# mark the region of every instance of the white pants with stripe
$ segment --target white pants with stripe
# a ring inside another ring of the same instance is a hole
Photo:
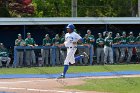
[[[74,56],[77,49],[78,48],[70,47],[68,48],[67,49],[67,54],[66,58],[64,62],[64,65],[69,65],[69,63],[74,64],[75,62],[75,57]]]

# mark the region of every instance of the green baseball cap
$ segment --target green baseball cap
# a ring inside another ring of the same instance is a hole
[[[28,32],[27,35],[31,35],[32,34]]]
[[[49,34],[46,34],[45,37],[49,37]]]
[[[18,37],[22,35],[20,34],[18,34]]]
[[[134,33],[132,32],[128,33],[131,35]]]
[[[126,32],[122,32],[123,35],[127,33]]]

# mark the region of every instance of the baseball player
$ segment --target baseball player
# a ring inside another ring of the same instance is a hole
[[[67,32],[69,32],[65,34],[65,41],[62,45],[61,43],[59,47],[64,46],[67,48],[67,54],[66,58],[64,62],[64,68],[63,72],[59,78],[65,78],[66,73],[69,67],[69,63],[74,64],[76,59],[77,60],[78,60],[84,57],[84,55],[79,55],[81,56],[74,57],[74,55],[77,49],[77,42],[82,42],[83,38],[82,40],[82,37],[75,32],[74,31],[75,26],[72,24],[68,24],[66,28],[67,28]],[[84,51],[85,56],[88,57],[88,56]]]
[[[60,36],[59,38],[59,34],[56,34],[54,38],[53,37],[52,42],[53,46],[57,46],[56,51],[56,64],[59,65],[60,65],[60,51],[59,47],[58,47],[61,41]]]
[[[50,49],[43,49],[42,54],[41,52],[43,60],[45,66],[46,64],[48,67],[49,63],[49,59]],[[50,34],[46,34],[44,39],[43,40],[43,46],[51,46],[51,42],[52,43],[50,38],[49,35]],[[50,64],[51,64],[51,63],[50,62]]]
[[[98,37],[96,41],[97,49],[97,64],[100,64],[104,62],[104,39],[102,38],[102,34],[100,33],[98,33],[99,39]]]
[[[137,52],[138,62],[140,62],[140,47],[135,48],[137,49]],[[140,44],[140,32],[136,39],[136,44]]]
[[[120,50],[117,46],[117,48],[114,48],[115,56],[115,62],[118,63],[119,61],[120,54]],[[120,40],[121,42],[120,34],[118,33],[116,33],[116,37],[114,38],[114,42],[113,40],[114,45],[117,45],[121,43]]]
[[[120,49],[121,54],[120,58],[120,62],[123,62],[126,55],[125,54],[127,48],[123,47],[121,48]],[[123,32],[121,38],[121,42],[119,43],[123,44],[127,44],[127,41],[126,32]]]
[[[105,65],[107,62],[107,58],[109,58],[109,63],[112,64],[113,64],[113,54],[112,45],[113,43],[112,32],[109,32],[107,37],[106,37],[104,41],[105,41],[104,52],[104,61]]]
[[[0,68],[2,68],[2,61],[5,61],[6,63],[6,67],[10,67],[9,66],[11,59],[9,56],[9,52],[8,51],[6,47],[5,49],[5,45],[4,47],[3,43],[0,43]]]
[[[84,38],[83,45],[88,47],[89,48],[84,48],[85,53],[88,55],[89,55],[90,49],[89,51],[90,45],[90,39],[88,38],[88,34],[85,34]],[[85,65],[88,65],[88,58],[86,57],[82,60],[84,60]]]
[[[135,44],[135,37],[133,36],[133,32],[130,32],[128,37],[127,38],[127,44]],[[128,54],[127,61],[125,62],[130,63],[132,55],[133,55],[132,50],[133,52],[133,48],[132,47],[128,47]]]
[[[36,63],[36,59],[35,55],[34,50],[26,50],[26,58],[27,66],[31,67],[30,66],[30,65],[32,61],[34,66]],[[27,33],[27,38],[25,39],[26,45],[32,47],[37,46],[33,38],[31,38],[31,33]]]
[[[23,65],[23,56],[24,50],[17,50],[17,65],[18,67],[22,67]],[[26,44],[24,40],[22,38],[21,34],[18,34],[18,37],[15,41],[15,46],[25,46]]]

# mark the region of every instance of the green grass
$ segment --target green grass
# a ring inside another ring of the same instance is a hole
[[[140,65],[138,64],[131,64],[129,65],[113,65],[97,66],[70,66],[69,71],[68,69],[68,73],[72,73],[85,72],[106,72],[117,71],[132,70],[140,70]],[[23,68],[0,68],[0,74],[48,74],[61,73],[63,70],[63,66],[59,67],[39,67]]]
[[[111,79],[89,79],[85,80],[86,82],[85,84],[76,86],[70,86],[64,88],[71,89],[75,89],[89,91],[93,91],[104,92],[119,93],[140,93],[140,78],[113,78]]]

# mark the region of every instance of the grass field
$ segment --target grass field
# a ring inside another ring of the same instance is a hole
[[[86,83],[82,85],[74,86],[65,87],[68,89],[75,89],[89,91],[94,91],[103,92],[118,93],[140,93],[140,78],[114,78],[110,79],[89,79],[85,80]]]
[[[99,65],[93,66],[95,65],[91,66],[70,66],[69,71],[68,69],[68,73],[72,73],[85,72],[105,72],[118,71],[133,70],[140,70],[140,64],[131,64],[127,65],[111,65],[97,66]],[[61,73],[63,70],[63,66],[59,67],[37,67],[25,68],[27,67],[21,68],[1,68],[0,70],[0,74],[50,74]]]

